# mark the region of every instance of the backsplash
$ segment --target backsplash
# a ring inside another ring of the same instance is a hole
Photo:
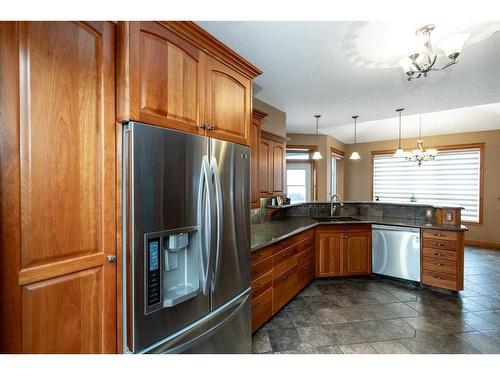
[[[431,224],[435,222],[436,211],[435,208],[397,204],[382,204],[378,202],[373,204],[367,203],[346,203],[340,209],[340,216],[364,216],[421,220],[426,220],[426,212],[428,209],[432,210]],[[261,207],[256,209],[251,209],[251,224],[257,224],[287,217],[301,217],[330,216],[330,203],[320,202],[312,202],[271,211],[268,207],[271,203],[271,198],[261,198]],[[340,203],[334,203],[336,206]]]

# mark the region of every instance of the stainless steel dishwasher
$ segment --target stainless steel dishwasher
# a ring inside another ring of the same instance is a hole
[[[409,280],[420,282],[421,277],[420,270],[420,229],[400,226],[378,225],[372,225],[372,269],[373,273]]]

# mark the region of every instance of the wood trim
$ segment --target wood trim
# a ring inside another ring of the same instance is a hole
[[[464,224],[473,225],[483,225],[484,209],[483,200],[484,202],[484,175],[485,143],[483,142],[481,143],[457,144],[453,145],[427,146],[430,148],[434,148],[440,151],[460,150],[478,148],[480,149],[480,176],[479,209],[479,222],[463,222]],[[394,150],[377,150],[371,152],[370,180],[371,199],[373,199],[373,172],[374,156],[379,155],[390,155],[394,153]]]
[[[95,267],[102,266],[105,260],[105,255],[101,253],[100,253],[79,257],[39,266],[36,266],[24,269],[19,272],[19,285],[25,285],[75,272],[76,272]]]
[[[332,147],[331,146],[330,151],[331,153],[335,154],[340,157],[344,158],[345,156],[345,152],[339,149]]]
[[[159,23],[195,45],[207,53],[215,57],[222,62],[234,69],[248,78],[252,79],[263,73],[262,71],[249,62],[195,23],[191,21],[161,21]]]
[[[261,138],[268,139],[266,140],[274,141],[280,143],[286,143],[286,138],[282,137],[272,133],[262,130],[261,131]]]
[[[468,246],[479,247],[483,248],[500,250],[500,243],[498,242],[494,242],[475,240],[465,240],[465,245]]]
[[[287,149],[291,149],[293,150],[297,149],[301,150],[316,151],[318,148],[318,146],[314,145],[303,145],[287,144]]]
[[[268,116],[268,114],[255,108],[253,108],[252,111],[252,118],[256,119],[260,121],[266,117]]]
[[[20,135],[19,70],[19,24],[15,22],[0,22],[0,43],[2,50],[0,54],[0,104],[0,148],[1,152],[0,165],[0,288],[0,353],[18,353],[22,352],[21,327],[22,310],[21,305],[21,289],[18,283],[18,273],[21,267],[21,256],[20,205],[21,201],[20,192],[20,147],[19,143]]]

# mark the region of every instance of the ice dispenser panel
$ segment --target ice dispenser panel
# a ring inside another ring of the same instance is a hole
[[[189,227],[146,234],[145,242],[146,252],[145,256],[146,276],[146,314],[162,308],[172,307],[198,295],[200,291],[200,281],[201,273],[200,257],[201,247],[198,227]]]

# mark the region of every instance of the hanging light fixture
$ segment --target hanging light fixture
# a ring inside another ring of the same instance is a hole
[[[419,120],[419,138],[417,141],[417,148],[410,152],[405,152],[406,160],[411,161],[417,162],[420,167],[423,161],[427,161],[434,160],[438,153],[437,149],[432,149],[424,150],[423,145],[422,132],[421,115],[420,113]]]
[[[467,33],[462,33],[451,36],[442,42],[439,46],[439,51],[448,57],[448,62],[443,66],[439,68],[434,67],[438,58],[438,53],[431,42],[431,34],[436,25],[430,24],[420,28],[416,31],[416,35],[424,37],[425,39],[424,45],[422,50],[400,60],[399,64],[406,73],[408,81],[422,77],[427,77],[428,73],[432,71],[438,71],[443,70],[457,63],[457,59],[461,52],[465,43],[471,36]]]
[[[312,159],[314,160],[318,160],[322,159],[322,156],[320,152],[319,151],[318,132],[319,124],[319,118],[322,116],[318,114],[318,115],[313,116],[316,118],[316,143],[317,149],[313,154]]]
[[[401,121],[402,111],[405,109],[403,108],[399,108],[395,111],[399,113],[399,135],[398,139],[399,139],[398,143],[398,147],[396,151],[393,156],[396,157],[404,157],[405,155],[405,153],[401,146]]]
[[[356,136],[357,130],[356,128],[358,115],[355,115],[351,117],[354,119],[354,145],[356,145]],[[350,157],[351,160],[358,160],[361,158],[359,153],[357,151],[353,151]]]

